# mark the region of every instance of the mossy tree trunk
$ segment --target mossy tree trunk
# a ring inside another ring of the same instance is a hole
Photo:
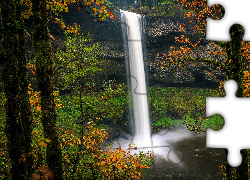
[[[52,170],[53,174],[55,180],[63,180],[62,157],[58,135],[56,125],[56,117],[57,119],[53,91],[53,83],[52,79],[53,75],[53,66],[54,62],[52,56],[52,51],[50,43],[49,35],[48,22],[46,12],[46,0],[42,0],[38,1],[36,0],[32,0],[33,24],[33,46],[35,50],[36,54],[35,60],[36,70],[36,80],[38,89],[41,93],[41,99],[42,121],[44,133],[45,138],[52,140],[52,142],[48,144],[47,151],[46,151],[48,167]]]
[[[20,114],[19,100],[18,96],[20,91],[18,71],[18,34],[16,17],[17,17],[16,11],[18,1],[13,1],[5,0],[1,2],[2,17],[3,33],[3,37],[4,61],[4,69],[2,73],[2,80],[3,80],[5,96],[7,100],[5,105],[6,113],[6,117],[5,132],[7,139],[8,153],[11,160],[11,172],[13,180],[27,180],[27,167],[25,161],[20,161],[24,154],[23,147],[25,139],[25,135],[21,118]]]
[[[238,84],[237,97],[243,97],[243,84],[244,68],[244,64],[243,64],[241,51],[242,45],[241,46],[243,35],[243,27],[239,25],[235,24],[230,29],[230,33],[231,41],[229,42],[227,42],[226,50],[228,58],[228,71],[226,72],[228,77],[228,79],[234,79],[237,83]]]
[[[241,51],[242,45],[243,32],[243,28],[241,25],[235,24],[230,29],[230,33],[231,41],[227,42],[226,49],[229,63],[227,69],[226,74],[227,72],[228,79],[233,79],[237,82],[238,86],[238,89],[236,95],[238,97],[243,97],[243,78],[245,69],[243,64]],[[247,150],[242,150],[241,152],[242,158],[242,162],[240,166],[236,168],[237,179],[240,180],[244,180],[248,179],[248,154]],[[227,172],[231,171],[231,167],[227,164]],[[228,178],[226,179],[231,179],[231,174]]]
[[[32,170],[33,160],[31,153],[32,134],[32,130],[33,114],[31,110],[31,106],[29,101],[28,86],[29,86],[28,73],[27,64],[25,43],[24,21],[21,15],[22,10],[22,6],[21,5],[20,0],[18,0],[18,5],[16,11],[18,26],[17,31],[19,37],[18,44],[18,48],[17,52],[18,58],[18,69],[19,67],[18,75],[20,83],[20,91],[19,95],[20,111],[21,118],[24,131],[25,140],[23,145],[26,156],[27,172],[29,177],[31,177]]]

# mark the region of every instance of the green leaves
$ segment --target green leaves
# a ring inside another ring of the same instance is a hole
[[[57,68],[56,66],[57,71],[61,76],[59,84],[64,87],[72,86],[75,91],[79,91],[83,87],[87,85],[93,85],[94,82],[93,75],[98,72],[103,70],[100,68],[98,68],[98,65],[105,62],[105,60],[101,61],[100,62],[99,58],[103,51],[98,44],[91,41],[90,34],[86,36],[80,33],[80,31],[76,34],[70,36],[65,30],[66,41],[63,48],[57,49],[57,53],[55,54],[57,63],[56,62]],[[80,82],[86,82],[84,84]],[[80,26],[77,27],[80,29]]]
[[[219,90],[203,89],[195,89],[173,88],[153,88],[153,87],[149,89],[149,101],[150,115],[152,124],[156,129],[160,127],[166,127],[171,128],[181,123],[187,124],[188,130],[205,132],[207,128],[217,129],[221,129],[223,127],[224,121],[222,117],[218,115],[213,116],[206,119],[205,113],[205,109],[206,97],[217,96],[222,96],[224,95],[223,91]]]

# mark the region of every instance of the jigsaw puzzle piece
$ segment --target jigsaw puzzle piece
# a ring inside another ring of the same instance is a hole
[[[249,5],[250,5],[248,0],[240,0],[236,2],[237,1],[231,0],[208,0],[207,5],[211,6],[215,4],[219,4],[223,6],[225,10],[225,13],[223,18],[219,20],[215,20],[210,18],[207,19],[207,24],[206,39],[210,40],[223,41],[230,41],[230,36],[229,38],[228,32],[231,26],[236,23],[241,25],[244,26],[245,30],[245,34],[243,38],[244,41],[250,41],[250,24],[248,19],[249,15]]]
[[[224,88],[226,92],[226,97],[210,97],[206,98],[206,114],[208,117],[214,114],[221,114],[225,119],[225,123],[223,128],[219,131],[214,131],[210,129],[207,130],[207,138],[206,145],[207,147],[226,148],[228,149],[228,161],[231,166],[235,167],[241,165],[242,158],[240,152],[241,149],[250,149],[250,143],[247,141],[243,141],[243,138],[249,137],[250,133],[249,129],[250,123],[249,114],[249,110],[250,100],[247,98],[236,98],[235,94],[237,90],[237,84],[234,80],[230,80],[224,83]],[[234,134],[235,130],[237,130],[237,134]]]

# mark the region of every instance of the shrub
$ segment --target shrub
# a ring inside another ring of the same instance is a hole
[[[93,121],[89,122],[85,128],[83,139],[82,142],[79,133],[73,127],[67,129],[67,125],[68,119],[63,119],[64,123],[63,127],[59,125],[58,131],[60,135],[59,137],[61,144],[63,159],[64,179],[90,179],[94,178],[99,179],[131,179],[131,177],[140,179],[143,171],[151,165],[153,161],[150,153],[144,154],[141,152],[137,155],[130,155],[130,151],[124,151],[122,148],[112,152],[108,149],[104,151],[100,148],[107,138],[107,134],[104,129],[97,128]],[[30,86],[30,101],[34,117],[34,122],[32,136],[32,154],[34,161],[32,179],[45,179],[52,178],[53,174],[46,164],[46,150],[47,144],[51,142],[51,140],[43,138],[43,130],[41,119],[40,96],[38,92],[33,92]],[[0,155],[1,160],[0,162],[1,172],[0,177],[3,179],[11,179],[10,170],[11,166],[6,147],[2,149]],[[57,98],[58,94],[56,91],[54,94],[57,107],[57,110],[64,107],[61,103],[60,99]],[[1,144],[6,144],[6,139],[1,136]],[[19,161],[25,161],[27,156],[25,153]],[[4,127],[4,118],[1,118],[1,127]],[[5,100],[3,96],[1,100]],[[61,120],[57,123],[63,122]]]
[[[103,151],[100,146],[104,143],[107,138],[107,133],[102,129],[96,128],[96,123],[95,125],[92,120],[87,123],[84,134],[82,144],[79,137],[76,133],[67,131],[61,137],[62,146],[64,159],[63,164],[65,170],[64,174],[64,178],[67,179],[75,178],[76,179],[122,179],[141,178],[141,175],[144,169],[149,167],[153,163],[152,158],[150,153],[148,158],[145,153],[144,155],[141,151],[139,155],[130,155],[129,147],[127,152],[119,147],[116,151],[111,152],[107,146],[107,151]]]

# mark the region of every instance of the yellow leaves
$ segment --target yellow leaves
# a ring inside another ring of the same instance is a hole
[[[43,140],[47,143],[51,143],[52,140],[47,138],[46,138]]]
[[[19,160],[19,163],[27,161],[26,160],[26,156],[24,155],[23,154]]]
[[[47,145],[44,141],[40,141],[38,144],[38,146],[45,148],[47,147]]]
[[[37,111],[41,111],[41,106],[37,106],[36,109]]]
[[[64,22],[61,22],[61,27],[64,29],[66,26]]]
[[[250,97],[250,72],[248,71],[244,71],[244,75],[242,79],[243,83],[243,91],[244,97]]]
[[[45,148],[47,147],[47,144],[51,143],[51,140],[47,138],[43,139],[41,139],[38,144],[38,146]]]

